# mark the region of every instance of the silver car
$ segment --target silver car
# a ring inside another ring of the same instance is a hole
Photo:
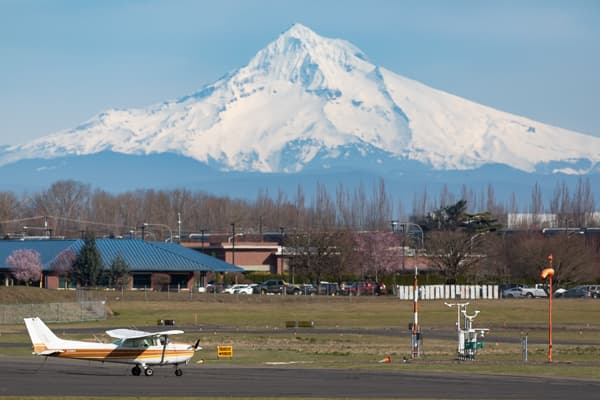
[[[522,287],[514,287],[504,290],[502,293],[503,298],[520,298],[525,297],[521,288]]]

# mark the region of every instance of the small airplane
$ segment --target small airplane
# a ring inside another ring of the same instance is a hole
[[[158,332],[149,332],[127,329],[117,329],[105,331],[109,336],[118,339],[111,343],[99,343],[61,339],[55,335],[39,317],[24,319],[30,337],[33,345],[33,354],[40,356],[131,364],[135,364],[131,371],[134,376],[139,376],[143,369],[145,376],[153,376],[152,366],[175,365],[175,376],[181,376],[184,372],[179,368],[179,364],[187,364],[197,350],[201,350],[198,339],[194,345],[176,344],[168,340],[171,335],[182,334],[183,330],[170,330]]]

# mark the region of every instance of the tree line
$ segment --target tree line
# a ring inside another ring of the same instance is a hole
[[[401,232],[383,231],[357,231],[342,229],[323,231],[310,231],[293,234],[286,238],[285,245],[290,253],[290,268],[297,277],[308,281],[331,280],[340,281],[356,277],[388,281],[385,283],[410,282],[412,270],[407,271],[403,266],[407,258],[416,261],[421,271],[428,270],[426,279],[431,283],[508,283],[512,282],[529,283],[539,282],[539,272],[547,266],[549,254],[553,254],[553,266],[556,271],[554,278],[558,285],[569,286],[579,283],[600,281],[600,232],[587,236],[568,231],[552,235],[545,235],[539,230],[505,230],[491,212],[467,213],[467,202],[461,199],[455,203],[439,208],[416,220],[416,224],[422,229],[424,240],[420,237],[419,230],[406,230]]]
[[[339,184],[333,191],[318,182],[312,196],[307,196],[300,185],[292,197],[278,190],[274,193],[260,190],[254,200],[237,199],[184,189],[162,190],[137,190],[114,194],[77,181],[67,180],[55,182],[46,189],[38,192],[20,194],[0,191],[0,234],[4,237],[23,235],[48,235],[80,238],[86,229],[95,231],[98,235],[109,236],[139,235],[142,229],[154,240],[167,240],[181,229],[183,233],[208,233],[229,232],[232,224],[245,233],[277,232],[283,227],[286,232],[322,229],[385,230],[390,228],[390,220],[416,221],[437,210],[461,200],[466,201],[468,213],[490,211],[505,226],[507,213],[526,212],[534,216],[549,212],[554,213],[563,226],[588,226],[599,223],[591,218],[596,207],[589,180],[581,178],[572,192],[565,183],[557,183],[553,196],[544,204],[539,185],[533,186],[530,204],[518,207],[514,194],[506,204],[497,201],[493,185],[489,185],[486,192],[476,193],[464,185],[456,195],[444,187],[438,195],[426,192],[415,194],[412,206],[395,200],[382,178],[369,189],[363,185],[351,189]]]
[[[543,236],[537,226],[527,226],[520,230],[509,231],[500,228],[506,225],[506,213],[519,211],[513,196],[507,205],[498,202],[492,185],[483,193],[476,194],[465,185],[457,195],[445,189],[435,195],[425,192],[415,196],[409,214],[406,205],[396,202],[382,179],[368,189],[362,185],[351,190],[338,185],[333,192],[318,183],[313,196],[307,196],[300,185],[293,197],[279,191],[272,194],[261,190],[254,200],[233,199],[185,189],[163,190],[139,190],[114,194],[71,180],[54,182],[47,190],[18,196],[10,192],[0,192],[0,234],[6,238],[26,234],[49,235],[68,238],[83,237],[86,231],[93,231],[96,236],[117,237],[138,237],[143,232],[148,240],[171,240],[179,233],[228,234],[234,226],[250,238],[263,232],[283,232],[287,245],[294,253],[290,266],[299,277],[313,281],[349,277],[395,278],[409,251],[417,251],[428,256],[430,266],[443,282],[537,280],[537,273],[550,253],[554,254],[556,279],[565,284],[599,280],[598,241],[576,235]],[[592,218],[595,204],[589,181],[581,178],[572,192],[564,183],[559,183],[545,208],[538,184],[532,188],[530,205],[521,208],[535,216],[550,210],[571,226],[588,226],[599,223]],[[420,244],[415,243],[414,232],[393,232],[393,220],[410,222],[421,227],[424,235]]]

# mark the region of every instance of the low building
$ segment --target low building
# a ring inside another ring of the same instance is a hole
[[[243,272],[243,269],[219,259],[187,248],[174,243],[150,242],[128,239],[97,239],[96,244],[102,260],[103,269],[108,269],[112,263],[117,257],[121,257],[127,264],[130,271],[129,289],[147,289],[160,290],[167,286],[172,288],[185,289],[189,290],[193,288],[206,285],[206,277],[211,274]],[[13,281],[12,274],[6,262],[7,258],[16,250],[27,249],[35,251],[40,254],[43,275],[39,286],[52,289],[63,288],[67,285],[67,279],[59,273],[57,266],[59,256],[69,251],[77,256],[84,244],[84,240],[78,240],[0,240],[0,280],[5,285],[10,285]]]
[[[287,260],[282,253],[284,249],[280,243],[276,242],[235,240],[235,242],[231,241],[223,242],[219,241],[201,242],[194,241],[182,242],[181,245],[187,248],[192,249],[203,254],[209,255],[240,267],[247,272],[263,272],[273,274],[283,274],[288,272]]]

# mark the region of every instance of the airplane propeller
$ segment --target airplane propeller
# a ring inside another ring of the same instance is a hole
[[[200,342],[200,339],[198,339],[192,347],[195,350],[193,351],[197,351],[201,349],[200,344],[199,346]]]

